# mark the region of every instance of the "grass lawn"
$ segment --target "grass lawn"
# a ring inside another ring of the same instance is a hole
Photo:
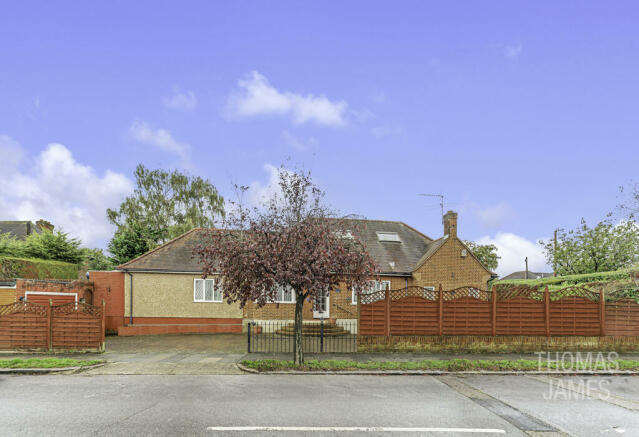
[[[87,366],[97,364],[104,362],[103,360],[80,360],[65,358],[29,358],[25,359],[0,359],[0,369],[35,368],[59,368],[68,367]]]
[[[562,363],[531,360],[482,360],[453,359],[449,360],[437,360],[407,361],[373,361],[361,362],[341,360],[307,360],[303,366],[295,366],[292,361],[280,360],[245,360],[240,363],[249,368],[261,371],[290,370],[315,371],[383,370],[426,370],[449,371],[531,371],[564,370],[568,371],[583,370],[639,370],[639,361],[633,360],[624,360],[600,362],[564,362],[562,367]]]

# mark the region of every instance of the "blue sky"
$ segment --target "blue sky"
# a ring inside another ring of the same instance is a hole
[[[501,274],[523,267],[523,256],[531,258],[531,269],[547,269],[535,240],[551,236],[555,227],[575,227],[582,216],[594,222],[615,208],[618,187],[637,177],[639,125],[639,6],[634,2],[301,2],[162,2],[14,2],[5,4],[0,19],[0,219],[49,219],[89,245],[103,246],[112,231],[104,216],[105,207],[115,207],[132,188],[132,171],[138,162],[150,167],[181,168],[210,179],[224,195],[232,196],[231,183],[251,184],[257,193],[270,191],[275,168],[282,163],[310,168],[334,208],[372,218],[404,221],[435,238],[442,234],[437,200],[418,197],[419,193],[444,193],[446,208],[459,211],[461,237],[498,244],[502,258]]]

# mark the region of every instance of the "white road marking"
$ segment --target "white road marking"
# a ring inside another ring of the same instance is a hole
[[[416,432],[463,433],[485,433],[502,434],[506,431],[502,429],[476,428],[452,428],[404,427],[293,427],[271,426],[236,426],[232,427],[207,427],[208,431],[228,432],[237,431],[241,432],[254,431],[275,431],[318,432]]]

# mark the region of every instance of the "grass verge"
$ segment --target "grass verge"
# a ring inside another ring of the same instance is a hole
[[[240,363],[248,368],[260,371],[296,370],[307,371],[341,371],[364,370],[417,370],[450,371],[550,371],[563,370],[567,371],[588,370],[596,371],[617,370],[639,370],[639,361],[635,360],[602,361],[588,362],[551,362],[532,360],[475,360],[461,359],[439,360],[403,361],[373,361],[361,362],[342,360],[308,360],[302,365],[295,365],[292,361],[280,360],[266,360],[244,360]]]
[[[29,358],[25,359],[10,359],[0,360],[0,369],[12,369],[35,368],[60,368],[69,367],[88,366],[98,364],[103,362],[103,360],[78,360],[66,358]]]

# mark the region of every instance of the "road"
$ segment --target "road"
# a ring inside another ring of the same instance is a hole
[[[482,376],[460,377],[410,376],[285,375],[81,375],[0,376],[0,435],[15,436],[27,435],[48,436],[117,435],[144,436],[187,435],[217,436],[262,435],[268,436],[327,435],[353,436],[390,435],[478,435],[547,436],[562,435],[585,436],[639,436],[639,377],[551,378],[524,376]],[[227,427],[254,427],[233,430]],[[269,431],[264,427],[279,427]]]

